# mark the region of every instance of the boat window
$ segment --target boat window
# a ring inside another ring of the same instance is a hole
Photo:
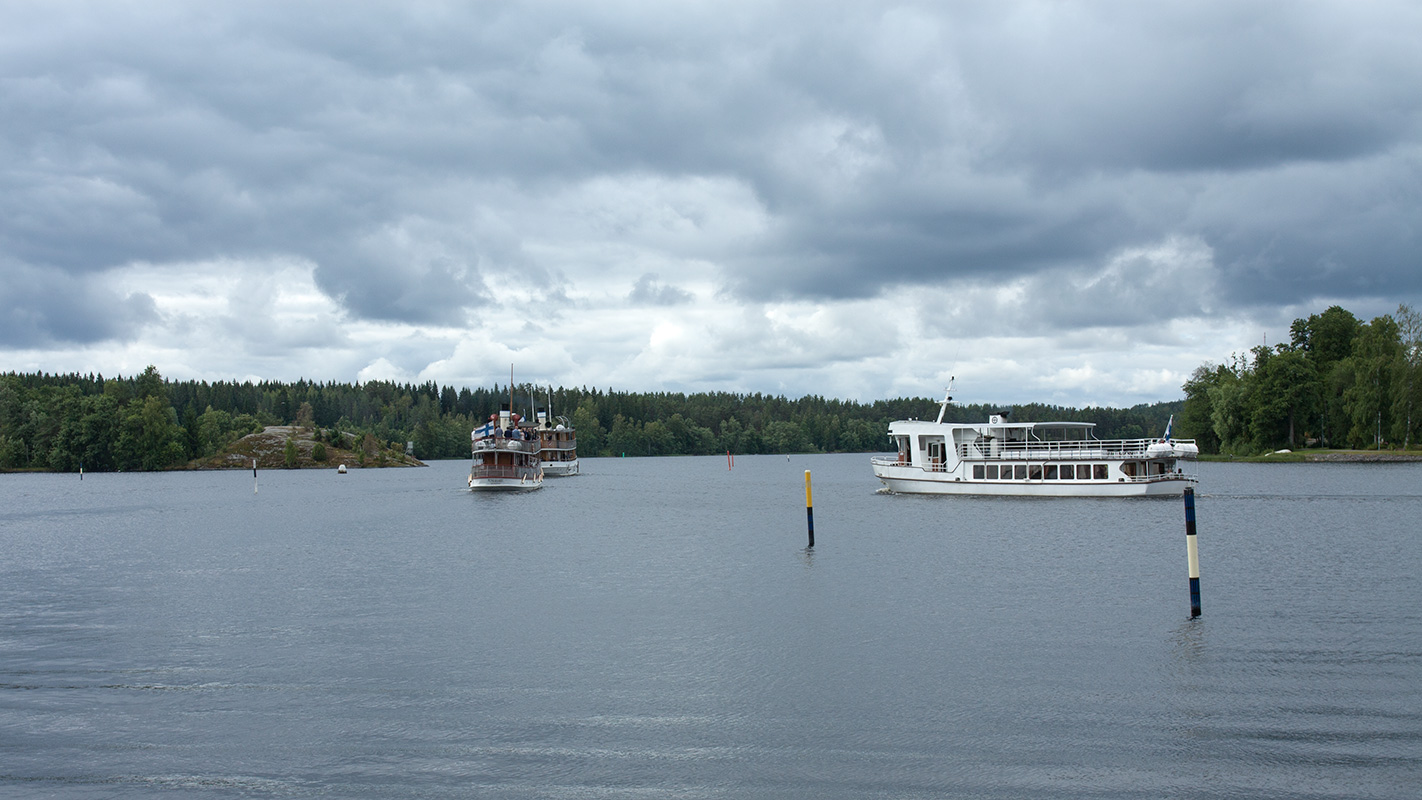
[[[1094,464],[1092,467],[1092,477],[1096,480],[1106,480],[1109,478],[1107,465],[1103,464]]]
[[[1045,465],[1044,476],[1046,480],[1058,480],[1058,465],[1053,464]]]
[[[1022,464],[1018,464],[1013,466],[1014,473],[1013,477],[1018,480],[1025,480],[1027,477],[1027,466]]]
[[[986,465],[986,478],[992,480],[998,479],[999,475],[999,467],[995,464]]]
[[[1041,480],[1043,473],[1041,464],[1031,464],[1028,468],[1028,480]]]
[[[1070,464],[1065,464],[1060,466],[1060,478],[1063,480],[1073,480],[1075,477],[1075,472],[1074,465]]]
[[[1076,464],[1076,470],[1078,479],[1085,480],[1090,479],[1091,465],[1087,464]]]
[[[980,464],[975,464],[973,467],[973,479],[984,479],[985,475],[985,466]]]
[[[1127,462],[1122,464],[1122,472],[1129,477],[1134,477],[1136,473],[1136,462]]]

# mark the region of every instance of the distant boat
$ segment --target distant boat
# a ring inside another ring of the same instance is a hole
[[[902,420],[890,424],[889,434],[898,454],[870,459],[874,475],[892,492],[924,494],[1111,497],[1177,495],[1198,482],[1194,468],[1198,450],[1194,440],[1171,440],[1172,417],[1162,438],[1100,440],[1093,437],[1094,422],[1010,422],[1008,410],[992,415],[986,423],[958,424],[942,422],[952,396],[946,393],[936,421]]]
[[[543,472],[539,455],[540,447],[537,434],[532,425],[523,425],[520,416],[506,409],[495,415],[491,415],[488,422],[470,433],[473,461],[468,481],[469,489],[473,491],[529,491],[541,488],[543,481]]]
[[[549,477],[559,477],[577,475],[579,471],[579,460],[577,455],[575,430],[565,417],[550,418],[550,413],[540,411],[536,433],[540,447],[540,460],[544,473]]]

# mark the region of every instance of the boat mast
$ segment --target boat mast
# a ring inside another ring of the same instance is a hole
[[[938,424],[942,424],[948,406],[952,399],[951,395],[952,387],[955,378],[950,375],[950,383],[945,389],[945,396],[940,405],[940,410],[937,419]]]

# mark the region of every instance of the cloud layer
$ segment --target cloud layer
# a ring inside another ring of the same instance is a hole
[[[1287,332],[1288,321],[1338,302],[1364,318],[1422,298],[1418,224],[1422,210],[1422,9],[1406,2],[996,3],[410,3],[7,4],[0,68],[0,369],[134,373],[153,362],[169,377],[347,380],[385,378],[487,386],[515,365],[527,380],[639,390],[813,393],[858,399],[931,393],[956,374],[961,395],[986,400],[1122,404],[1173,398],[1194,366]]]

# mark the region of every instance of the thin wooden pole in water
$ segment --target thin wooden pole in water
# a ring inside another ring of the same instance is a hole
[[[252,466],[253,470],[254,482],[254,494],[258,494],[257,473],[257,462],[254,457]]]
[[[1196,521],[1194,489],[1187,487],[1184,491],[1184,499],[1190,596],[1191,618],[1201,616],[1201,602],[1199,576],[1199,564],[1196,535]]]
[[[805,491],[807,515],[808,537],[808,547],[813,547],[815,543],[814,536],[812,498],[811,481],[811,474],[810,470],[805,470]]]

